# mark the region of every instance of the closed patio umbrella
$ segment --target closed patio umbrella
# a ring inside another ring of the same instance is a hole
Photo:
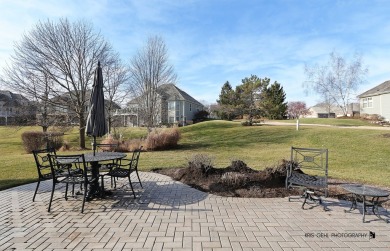
[[[103,88],[103,80],[102,71],[99,60],[97,69],[95,70],[94,81],[91,94],[90,101],[90,106],[88,115],[87,119],[86,130],[86,134],[93,137],[93,152],[95,155],[96,149],[96,137],[101,137],[105,135],[108,131],[105,115],[104,97]]]

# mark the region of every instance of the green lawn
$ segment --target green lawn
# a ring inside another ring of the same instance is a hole
[[[181,167],[186,165],[188,157],[196,153],[206,153],[213,157],[216,167],[225,167],[230,164],[232,159],[241,159],[249,166],[256,169],[261,169],[276,165],[284,158],[289,158],[290,146],[302,147],[329,148],[329,173],[331,177],[370,184],[386,186],[390,186],[390,166],[389,162],[390,150],[390,131],[382,130],[361,130],[332,127],[301,126],[299,132],[293,127],[264,125],[251,127],[243,127],[238,122],[212,121],[180,128],[182,134],[182,138],[177,149],[173,150],[142,153],[140,159],[140,169],[145,171],[155,168]],[[35,180],[36,176],[35,166],[32,155],[24,152],[21,142],[21,133],[32,128],[21,128],[0,127],[0,147],[2,163],[0,175],[0,189],[2,189]],[[125,139],[138,137],[146,135],[146,130],[141,128],[123,128],[119,130]],[[65,139],[71,144],[77,147],[77,129],[67,132]]]
[[[299,124],[321,124],[339,126],[377,126],[379,125],[371,123],[367,120],[356,119],[348,118],[303,118],[299,119]],[[296,119],[291,119],[293,120],[279,120],[279,122],[292,123],[296,123]]]

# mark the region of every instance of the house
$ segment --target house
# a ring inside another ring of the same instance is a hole
[[[304,116],[306,118],[335,118],[343,115],[342,109],[336,106],[332,105],[320,104],[316,104],[318,105],[313,106],[308,109],[310,113]]]
[[[334,105],[329,105],[322,103],[316,105],[309,108],[309,114],[308,114],[303,117],[308,118],[333,118],[340,117],[344,116],[343,110],[338,106]],[[354,116],[358,114],[359,114],[359,104],[357,103],[349,103],[347,109],[347,116]]]
[[[390,79],[377,86],[357,96],[360,102],[360,113],[363,114],[375,115],[379,115],[385,119],[383,120],[390,121]]]
[[[57,125],[79,125],[79,119],[75,111],[74,112],[74,107],[71,107],[72,103],[69,92],[51,98],[46,108],[47,116],[50,121],[55,121]],[[91,90],[87,90],[85,96],[86,100],[85,100],[83,109],[85,118],[87,118],[89,110],[89,106],[90,102],[89,101],[91,94]],[[110,103],[110,101],[105,99],[106,117],[108,117],[107,111],[110,109],[115,110],[120,108],[120,106],[114,102]],[[40,111],[37,115],[37,120],[39,123],[42,119],[42,115],[43,111]],[[39,108],[45,109],[43,105]]]
[[[193,123],[194,115],[199,111],[203,110],[205,106],[184,91],[173,84],[163,84],[157,88],[158,98],[158,105],[157,119],[160,124],[173,124],[184,125]],[[117,116],[121,116],[125,126],[140,126],[144,124],[144,122],[140,113],[139,104],[140,99],[139,97],[129,102],[127,108],[121,110],[116,113]]]
[[[9,91],[5,90],[0,90],[0,125],[22,124],[31,121],[34,117],[35,113],[30,101],[26,98],[20,94],[13,93]]]

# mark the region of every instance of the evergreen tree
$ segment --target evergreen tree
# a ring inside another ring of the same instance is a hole
[[[286,95],[283,89],[283,87],[279,83],[275,81],[272,85],[263,92],[261,103],[261,107],[262,107],[264,111],[266,116],[270,119],[283,119],[283,118],[286,114],[288,106],[286,101],[285,103],[286,97]]]
[[[236,92],[237,100],[236,107],[241,111],[242,115],[247,115],[248,117],[249,124],[251,124],[254,117],[261,115],[261,111],[259,105],[261,97],[263,91],[269,83],[269,79],[265,78],[264,80],[260,78],[255,75],[251,75],[251,77],[242,79],[242,84],[236,87]]]
[[[221,92],[219,96],[219,100],[216,101],[219,105],[219,107],[217,111],[217,115],[222,119],[231,120],[236,116],[236,110],[235,105],[236,101],[236,97],[235,93],[230,84],[228,80],[222,87]]]

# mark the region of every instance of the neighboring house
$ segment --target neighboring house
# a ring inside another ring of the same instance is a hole
[[[336,106],[329,106],[321,104],[318,104],[309,108],[309,114],[304,116],[306,118],[335,118],[343,115],[342,109]]]
[[[50,103],[47,108],[48,116],[49,120],[56,121],[56,124],[69,125],[79,125],[79,120],[76,113],[68,106],[71,102],[69,95],[69,93],[66,93],[55,97],[51,99]],[[84,112],[85,118],[87,118],[89,110],[89,99],[91,95],[91,91],[86,91],[86,101],[83,108]],[[114,102],[112,106],[113,111],[120,109],[120,106]],[[42,112],[37,114],[37,118],[38,122],[42,119]],[[107,118],[107,105],[109,101],[105,99],[106,115]],[[40,108],[43,109],[43,107]]]
[[[382,116],[386,121],[390,121],[390,80],[389,80],[359,95],[358,96],[360,103],[360,114],[378,115]]]
[[[21,95],[13,93],[9,91],[4,90],[0,90],[0,125],[22,124],[28,122],[34,118],[34,111],[33,107],[28,99]]]
[[[176,124],[185,125],[193,123],[194,115],[199,111],[204,109],[203,103],[202,104],[185,92],[173,84],[164,84],[159,86],[157,91],[158,93],[158,120],[160,124]],[[137,102],[139,98],[136,98],[128,103],[128,107],[116,113],[116,116],[121,116],[123,121],[123,126],[142,126],[144,123],[139,113],[139,102]]]
[[[343,111],[340,107],[334,105],[318,104],[314,106],[309,108],[309,114],[304,116],[306,118],[333,118],[340,117],[344,116]],[[359,113],[359,104],[357,103],[352,103],[348,105],[347,114],[347,116],[354,116]]]

